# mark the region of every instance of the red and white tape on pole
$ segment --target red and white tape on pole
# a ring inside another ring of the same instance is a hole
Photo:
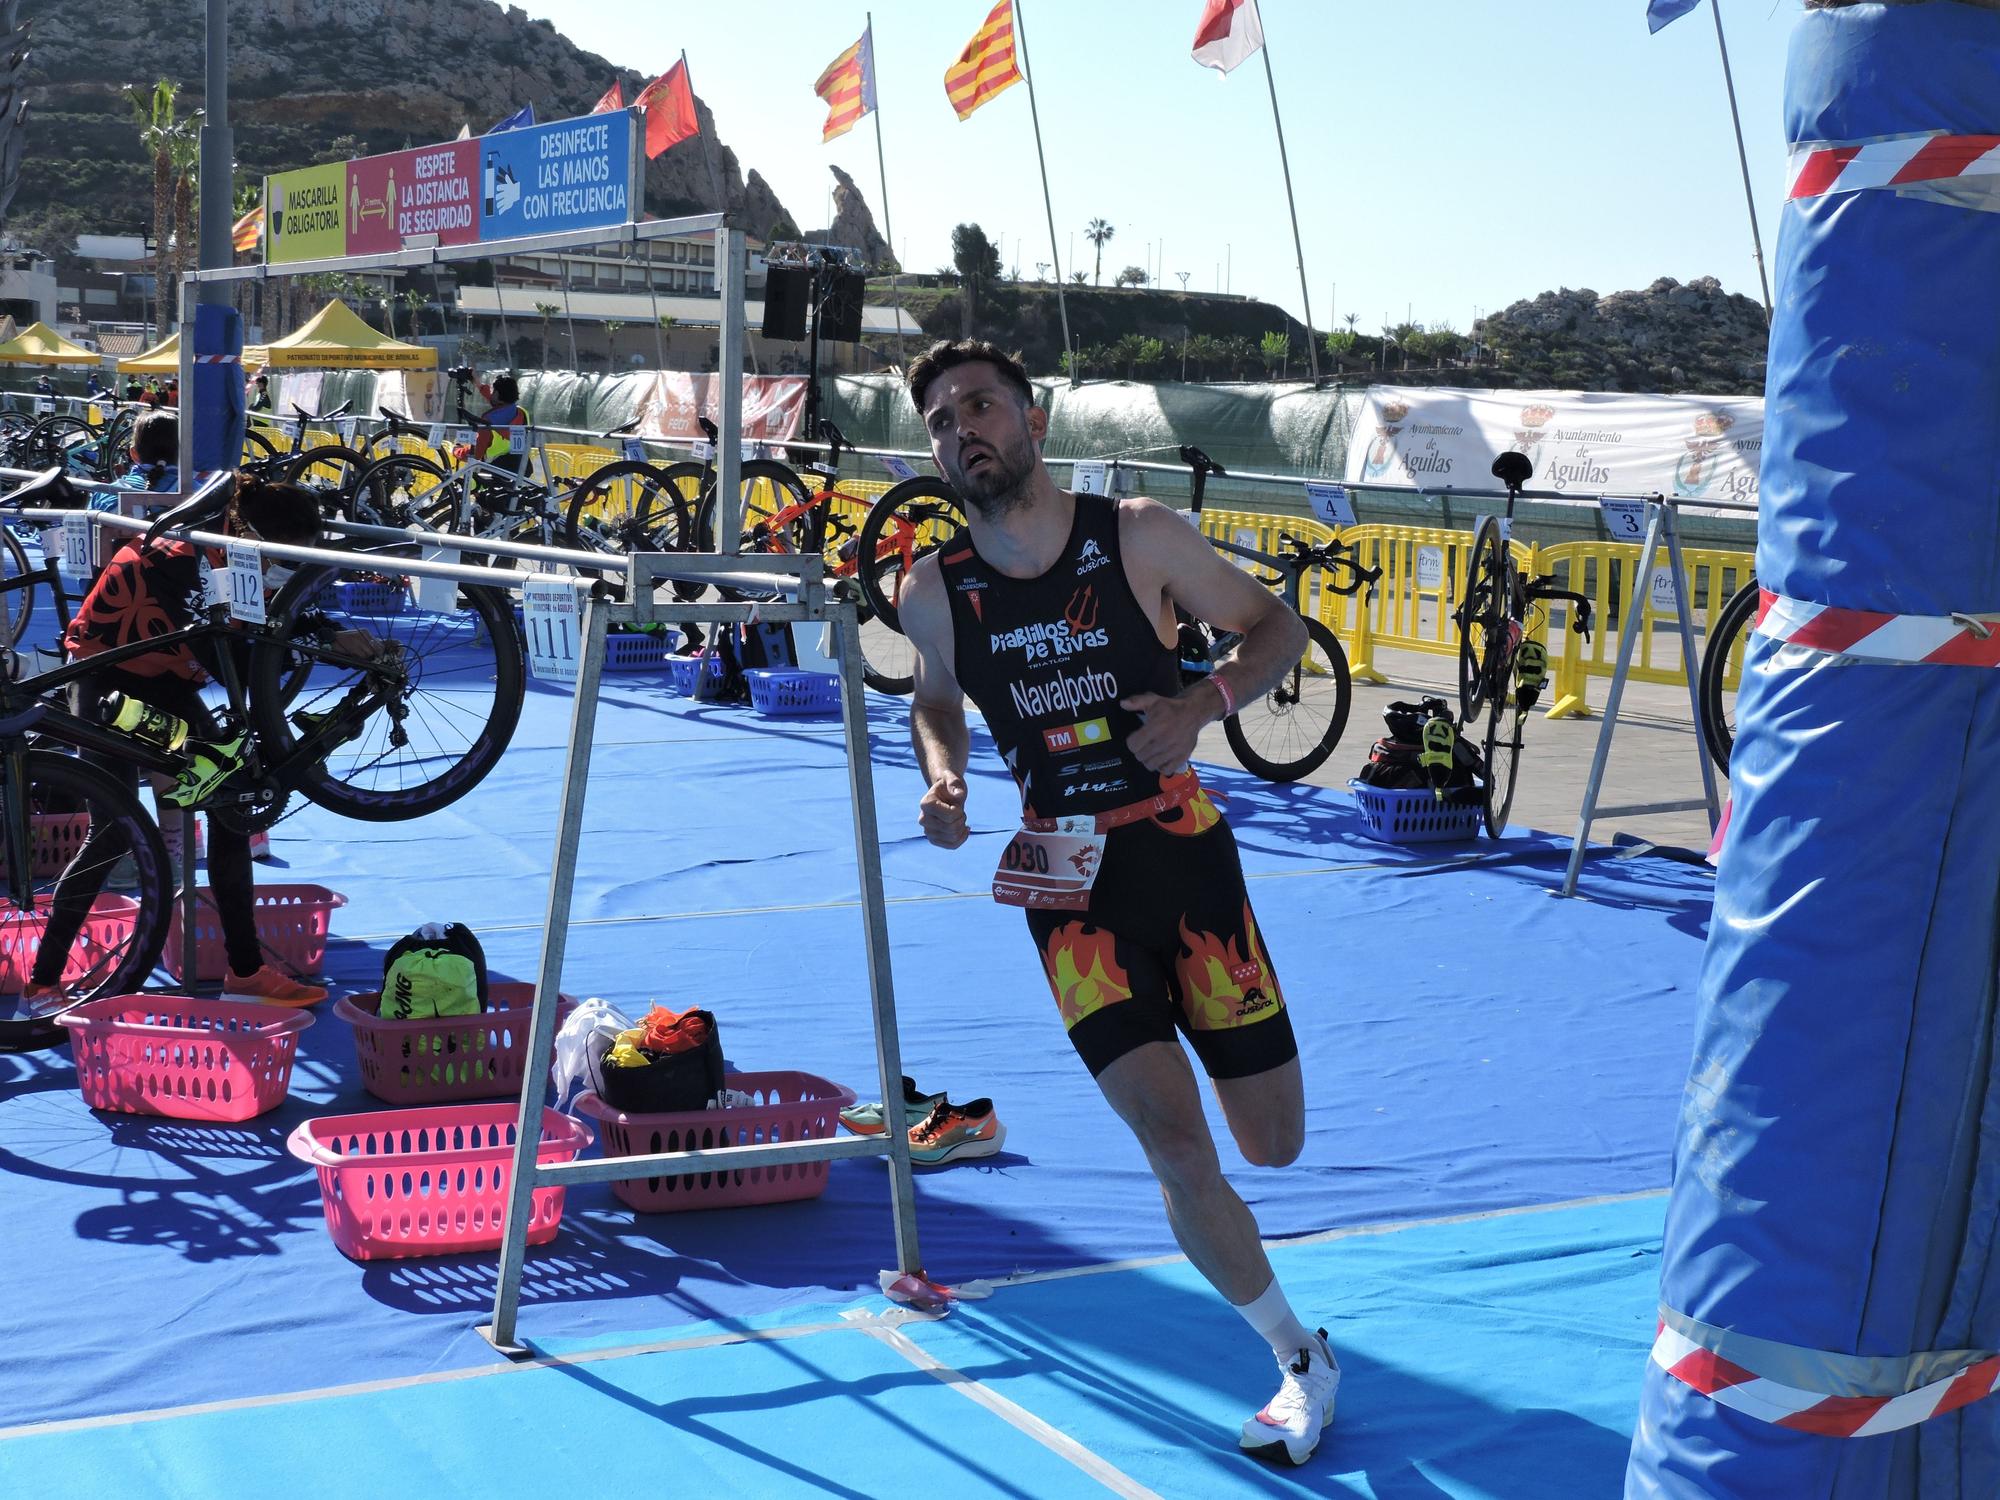
[[[2000,1355],[1989,1356],[1907,1392],[1887,1395],[1833,1395],[1804,1389],[1759,1376],[1661,1322],[1651,1357],[1665,1372],[1723,1406],[1775,1425],[1824,1436],[1863,1437],[1894,1431],[1952,1411],[1990,1395],[2000,1380]]]
[[[2000,616],[1895,614],[1808,603],[1761,590],[1755,632],[1775,641],[1877,663],[2000,666]]]
[[[2000,174],[2000,135],[1953,135],[1935,133],[1843,144],[1821,143],[1792,148],[1787,199],[1794,200],[1865,189],[1928,186]]]

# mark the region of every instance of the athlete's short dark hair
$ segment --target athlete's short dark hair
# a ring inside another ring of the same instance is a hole
[[[1009,385],[1016,389],[1026,406],[1035,405],[1035,396],[1024,365],[1018,357],[985,340],[962,339],[936,342],[909,367],[907,382],[911,398],[919,414],[924,413],[928,388],[945,371],[968,362],[984,362],[993,365]]]
[[[517,382],[513,377],[504,375],[496,378],[491,387],[493,398],[498,405],[509,405],[517,403],[519,398],[519,390]]]

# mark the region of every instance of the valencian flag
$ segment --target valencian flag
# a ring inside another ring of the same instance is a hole
[[[1265,44],[1255,0],[1207,0],[1192,48],[1192,57],[1198,63],[1226,74],[1245,61]]]
[[[619,111],[625,108],[622,90],[622,81],[615,79],[613,84],[592,108],[590,114]]]
[[[234,252],[243,253],[255,251],[262,240],[265,218],[265,209],[260,203],[236,221],[232,230],[232,245]]]
[[[813,87],[816,94],[827,103],[830,110],[823,129],[823,143],[848,132],[865,115],[877,107],[871,28],[866,29],[859,40],[836,58],[823,72]]]
[[[1655,33],[1699,6],[1700,0],[1648,0],[1647,16],[1650,33]]]
[[[648,159],[656,158],[674,144],[699,133],[699,125],[684,58],[674,65],[639,94],[633,103],[646,111],[645,149]]]
[[[960,120],[965,119],[983,103],[1024,77],[1017,66],[1012,0],[998,0],[981,27],[944,76],[949,99]]]

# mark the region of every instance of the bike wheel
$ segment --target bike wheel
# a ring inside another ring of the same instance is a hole
[[[1708,636],[1699,665],[1698,688],[1703,742],[1715,766],[1726,775],[1729,769],[1734,743],[1734,696],[1724,701],[1732,666],[1740,672],[1741,663],[1739,646],[1746,642],[1759,599],[1759,587],[1753,577],[1728,598]]]
[[[328,586],[351,574],[309,565],[289,579],[270,606],[271,625],[253,643],[249,676],[251,716],[267,766],[284,766],[282,780],[330,811],[371,822],[416,818],[450,804],[477,786],[503,754],[518,720],[526,682],[523,650],[505,593],[489,587],[462,585],[454,611],[386,610],[347,621],[395,647],[393,656],[371,661],[337,649],[319,616]]]
[[[737,549],[742,556],[795,554],[813,550],[810,510],[802,509],[785,520],[778,519],[788,511],[805,507],[812,497],[800,477],[785,465],[771,460],[748,460],[741,464],[740,480],[743,514]],[[704,551],[716,551],[719,523],[716,487],[711,483],[705,491],[696,527]],[[726,601],[767,600],[776,597],[775,591],[718,587],[718,591]]]
[[[901,632],[898,609],[902,587],[916,561],[934,552],[966,526],[965,515],[952,489],[940,479],[920,475],[891,486],[871,507],[860,531],[856,552],[858,582],[876,618],[891,631]]]
[[[1272,689],[1223,720],[1224,734],[1239,762],[1254,774],[1273,782],[1295,781],[1323,765],[1342,736],[1351,706],[1351,683],[1347,660],[1338,639],[1320,620],[1304,617],[1309,642],[1301,658]]]
[[[241,461],[243,466],[269,462],[281,458],[281,452],[265,435],[254,427],[247,427]]]
[[[338,445],[323,445],[305,450],[284,460],[276,469],[278,480],[304,488],[314,495],[322,515],[329,519],[353,519],[354,499],[360,478],[370,467],[370,461],[360,452]]]
[[[1497,839],[1503,834],[1514,795],[1526,715],[1516,704],[1509,683],[1490,695],[1482,743],[1486,772],[1484,823],[1489,836]]]
[[[18,646],[32,616],[38,584],[25,581],[0,593],[0,636],[4,636],[4,645],[9,648]],[[0,525],[0,582],[18,580],[32,570],[24,545],[11,529]]]
[[[456,508],[456,488],[445,468],[430,460],[415,454],[399,454],[371,463],[356,477],[351,495],[351,518],[362,523],[400,528],[415,524],[441,530],[450,529]]]
[[[1511,569],[1498,517],[1484,517],[1475,535],[1468,564],[1465,592],[1456,614],[1460,633],[1459,666],[1459,692],[1461,719],[1469,723],[1477,718],[1489,695],[1504,695],[1506,685],[1492,679],[1496,645],[1506,639]]]
[[[63,942],[67,955],[61,976],[78,1001],[140,990],[157,962],[166,937],[172,902],[168,857],[157,828],[132,791],[96,767],[54,751],[31,749],[0,757],[0,922],[19,935],[21,946],[10,953],[11,990],[18,994],[42,941]],[[69,1035],[49,1019],[17,1016],[0,1022],[0,1053],[60,1046]]]
[[[686,501],[679,487],[661,467],[629,460],[608,464],[587,476],[570,495],[563,522],[562,541],[567,548],[625,556],[635,552],[667,552],[687,550],[693,535]]]

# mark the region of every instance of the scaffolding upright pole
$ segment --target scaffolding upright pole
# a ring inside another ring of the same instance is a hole
[[[742,516],[741,473],[742,369],[745,338],[744,315],[744,233],[725,224],[715,230],[718,291],[720,295],[717,388],[718,451],[716,455],[718,535],[719,551],[734,556],[739,550]]]

